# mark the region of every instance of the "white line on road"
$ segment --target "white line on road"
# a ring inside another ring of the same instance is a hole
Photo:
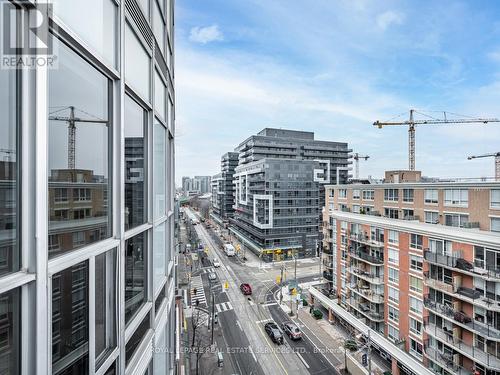
[[[296,353],[299,358],[303,363],[306,367],[308,370],[310,367],[300,353],[296,352]]]
[[[262,320],[256,321],[257,324],[268,322],[273,320],[271,319],[266,319]]]
[[[279,304],[276,302],[272,302],[270,303],[264,304],[261,306],[266,307],[275,305]]]
[[[239,321],[240,320],[236,320],[236,324],[241,331],[243,332],[243,329]]]
[[[252,354],[253,358],[255,361],[256,363],[257,361],[257,359],[255,355],[251,346],[249,344],[249,347],[248,347],[251,354]]]

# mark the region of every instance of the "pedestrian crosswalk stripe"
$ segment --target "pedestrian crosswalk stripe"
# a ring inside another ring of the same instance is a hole
[[[233,309],[233,307],[229,301],[225,302],[224,302],[217,304],[216,305],[216,309],[218,313],[231,310]]]
[[[203,273],[207,274],[208,273],[214,272],[214,271],[213,267],[208,267],[210,268],[205,268],[203,269]]]
[[[201,278],[201,276],[196,276],[192,278],[191,285],[190,296],[191,294],[191,305],[196,305],[196,301],[200,305],[205,304],[203,305],[207,306],[206,298],[203,286],[203,282]],[[196,289],[196,294],[195,292]]]

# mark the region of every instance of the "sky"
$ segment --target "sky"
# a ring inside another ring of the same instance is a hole
[[[433,117],[442,117],[442,111],[449,112],[448,118],[477,117],[500,117],[500,2],[478,0],[460,1],[282,0],[183,0],[176,2],[175,82],[176,86],[176,183],[185,175],[213,175],[220,172],[220,156],[250,136],[267,127],[314,131],[316,139],[347,142],[354,152],[370,156],[369,160],[360,162],[360,176],[382,177],[385,170],[408,168],[408,130],[405,125],[378,129],[372,125],[375,120],[406,120],[410,107]],[[416,168],[428,176],[455,177],[481,177],[494,175],[493,157],[468,161],[467,156],[500,151],[500,122],[484,125],[421,125],[416,132]]]

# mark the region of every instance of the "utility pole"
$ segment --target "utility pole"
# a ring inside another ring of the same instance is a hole
[[[368,334],[368,354],[368,371],[369,375],[371,375],[372,371],[370,370],[372,369],[371,362],[371,342],[370,333],[371,329],[369,329]]]
[[[215,301],[214,294],[213,290],[211,291],[212,295],[212,302],[211,321],[211,345],[215,344],[214,343],[214,326],[215,308]]]
[[[280,305],[282,304],[283,296],[283,287],[282,289],[283,283],[283,278],[284,268],[284,264],[282,264],[281,268],[280,285]]]

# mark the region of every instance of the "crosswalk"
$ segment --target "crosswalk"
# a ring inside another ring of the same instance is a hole
[[[203,286],[203,282],[201,276],[196,276],[192,278],[191,283],[191,292],[190,290],[191,298],[191,305],[196,305],[197,301],[199,301],[198,305],[208,307],[205,294]]]
[[[205,274],[215,272],[214,268],[212,267],[207,267],[209,268],[204,268],[202,269],[202,273]]]
[[[223,302],[215,305],[217,312],[220,313],[226,311],[232,310],[233,308],[233,307],[229,301],[225,302]]]

